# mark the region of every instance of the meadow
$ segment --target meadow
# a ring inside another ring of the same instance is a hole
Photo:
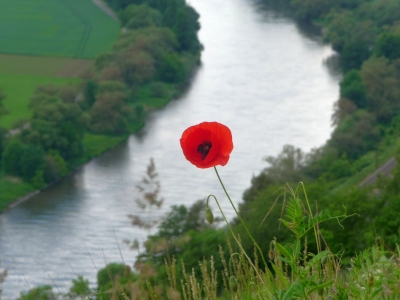
[[[1,0],[2,8],[0,12],[0,27],[4,29],[0,33],[0,53],[49,56],[61,56],[81,58],[94,58],[99,54],[110,50],[119,32],[119,22],[109,17],[91,1],[71,0],[52,1],[46,0],[31,1],[27,0]]]
[[[76,84],[80,80],[77,78],[59,77],[53,76],[65,69],[68,63],[68,59],[61,59],[47,58],[51,62],[46,64],[46,58],[37,60],[33,57],[26,57],[22,60],[24,64],[18,64],[16,59],[12,68],[13,60],[9,59],[7,64],[3,64],[4,55],[0,55],[0,89],[5,93],[6,97],[3,103],[8,113],[0,118],[0,126],[9,129],[13,126],[16,121],[31,118],[31,112],[28,105],[33,92],[38,85],[51,84],[59,85],[70,84]]]

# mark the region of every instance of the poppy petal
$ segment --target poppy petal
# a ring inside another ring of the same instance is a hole
[[[184,155],[188,161],[200,168],[207,168],[219,165],[225,166],[229,160],[229,156],[233,148],[232,135],[230,129],[226,126],[217,122],[205,122],[192,126],[186,129],[183,133],[180,142]]]

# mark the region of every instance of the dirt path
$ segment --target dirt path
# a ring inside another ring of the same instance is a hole
[[[107,14],[114,19],[119,22],[119,20],[117,16],[114,11],[113,11],[101,0],[92,0],[94,4],[95,4],[102,10]]]
[[[387,161],[376,170],[364,179],[363,179],[359,185],[360,187],[367,186],[375,184],[378,178],[378,175],[382,176],[386,176],[386,177],[390,175],[392,170],[396,167],[397,162],[395,158],[393,157]]]

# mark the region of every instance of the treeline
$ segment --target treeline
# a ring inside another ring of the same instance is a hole
[[[86,161],[98,153],[91,153],[88,149],[96,139],[93,135],[126,137],[143,125],[147,111],[165,104],[178,94],[188,81],[200,59],[201,45],[197,37],[197,33],[200,27],[197,12],[184,1],[169,0],[165,1],[134,0],[130,1],[109,1],[119,15],[122,27],[120,36],[109,53],[103,53],[96,58],[93,68],[83,74],[81,83],[74,86],[38,86],[31,99],[30,106],[32,113],[32,119],[22,120],[15,125],[16,129],[9,132],[4,129],[0,130],[0,165],[2,173],[18,177],[40,189],[50,182],[62,177],[78,165]],[[0,103],[5,96],[1,94]]]
[[[373,244],[376,238],[381,237],[389,249],[395,249],[400,240],[398,235],[400,224],[393,215],[399,208],[400,201],[399,188],[399,165],[392,178],[379,180],[378,186],[366,187],[358,187],[360,178],[345,187],[341,186],[367,166],[374,165],[378,167],[383,161],[378,159],[395,153],[399,146],[400,126],[400,2],[395,0],[362,1],[354,0],[331,1],[325,0],[311,0],[303,1],[292,0],[292,4],[301,22],[314,22],[323,28],[323,39],[337,51],[344,76],[340,84],[340,97],[335,104],[332,120],[335,129],[326,144],[307,153],[293,146],[287,145],[277,157],[269,157],[265,160],[269,166],[260,174],[252,179],[252,185],[244,194],[244,201],[239,211],[248,223],[251,232],[255,232],[256,240],[262,244],[263,250],[268,251],[270,241],[275,238],[283,242],[290,240],[290,232],[278,228],[284,199],[282,187],[288,183],[293,187],[300,181],[305,182],[309,198],[320,209],[328,208],[335,213],[347,211],[348,214],[357,213],[358,215],[339,223],[321,225],[327,246],[335,252],[343,251],[343,258],[349,257]],[[253,247],[252,241],[244,239],[248,251]],[[272,206],[275,206],[262,224],[260,224]],[[238,223],[237,231],[244,234],[244,229]],[[400,148],[396,158],[399,162]],[[380,156],[385,151],[386,156]]]

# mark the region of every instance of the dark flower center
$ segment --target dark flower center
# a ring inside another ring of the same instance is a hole
[[[202,160],[204,160],[207,156],[209,152],[212,147],[212,145],[211,141],[203,141],[203,143],[202,143],[198,146],[197,151],[198,152],[201,154],[202,154]]]

